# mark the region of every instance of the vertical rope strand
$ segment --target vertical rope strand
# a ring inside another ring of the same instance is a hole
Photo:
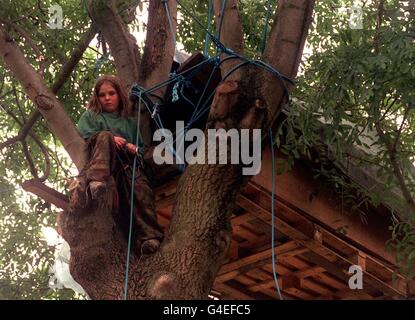
[[[275,262],[276,264],[275,245],[275,223],[274,208],[275,186],[275,161],[274,146],[272,129],[270,128],[269,132],[270,138],[271,149],[272,165],[272,199],[271,197],[272,205],[272,263],[274,279],[276,284],[277,292],[280,300],[284,300],[283,299],[279,285],[276,271]]]
[[[131,251],[132,233],[133,214],[134,204],[134,194],[135,178],[136,172],[137,156],[135,156],[133,163],[133,168],[131,184],[130,203],[130,220],[129,224],[128,247],[127,251],[126,272],[125,277],[124,296],[124,300],[128,300],[128,285],[129,275],[130,255]],[[140,129],[141,107],[141,94],[140,92],[137,120],[137,127],[135,143],[137,147],[140,134]]]

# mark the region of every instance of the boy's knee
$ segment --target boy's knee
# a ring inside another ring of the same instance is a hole
[[[98,133],[97,134],[97,138],[104,139],[111,139],[112,141],[113,137],[113,134],[109,131],[102,131]]]
[[[102,131],[96,134],[96,141],[108,143],[113,143],[114,138],[112,133],[109,131]]]

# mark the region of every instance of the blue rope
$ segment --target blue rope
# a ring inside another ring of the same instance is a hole
[[[100,69],[103,63],[108,60],[109,55],[108,53],[101,56],[102,57],[97,58],[96,63],[94,70],[94,76],[97,77]]]
[[[276,260],[275,253],[275,233],[275,224],[274,207],[275,185],[275,163],[274,146],[272,129],[270,128],[269,134],[270,136],[271,151],[272,165],[272,199],[271,197],[272,205],[271,203],[272,209],[272,261],[273,273],[276,286],[278,295],[280,300],[283,300],[278,281],[275,265]]]
[[[211,23],[213,8],[213,2],[214,1],[210,0],[209,4],[208,19],[208,24],[207,31],[211,32],[210,31]],[[209,35],[210,34],[206,33],[205,41],[205,45],[204,54],[206,56],[208,55],[209,39]]]
[[[271,66],[259,60],[251,60],[241,57],[237,55],[233,55],[224,59],[216,65],[218,66],[225,61],[231,59],[237,58],[245,61],[236,66],[227,73],[222,80],[222,82],[226,80],[228,76],[234,72],[238,69],[246,65],[251,64],[255,65],[268,71],[275,75],[278,79],[282,81],[285,90],[285,94],[288,95],[288,90],[283,79],[293,84],[292,80],[283,75]],[[161,85],[157,85],[154,87],[147,90],[136,85],[131,89],[132,93],[137,96],[141,93],[141,94],[145,94],[166,85],[175,81],[183,81],[183,74],[188,72],[197,68],[208,61],[216,60],[216,58],[211,58],[202,62],[188,70],[180,74],[174,74],[170,80],[166,81]],[[200,97],[196,107],[187,126],[187,127],[191,125],[195,122],[209,110],[207,104],[213,96],[216,91],[216,88],[209,96],[206,100],[204,104],[199,108],[202,99]],[[146,102],[145,104],[148,110],[152,114],[154,110],[152,111]],[[201,95],[203,96],[208,85],[209,85],[209,80],[205,86],[204,93]],[[160,124],[157,124],[159,128],[164,127]]]
[[[190,121],[191,122],[193,121],[194,117],[198,111],[198,109],[209,85],[218,66],[219,65],[215,64],[214,68],[211,73],[209,77],[202,93],[200,97],[199,98],[197,105],[195,108],[194,113],[193,113],[191,118]]]
[[[203,29],[210,38],[213,43],[215,44],[219,51],[229,54],[233,54],[234,52],[230,49],[225,47],[216,36],[215,36],[207,29],[205,27],[196,16],[195,16],[182,4],[180,0],[176,0],[176,1],[188,15],[190,15],[195,22]]]
[[[128,294],[128,283],[129,275],[130,255],[131,251],[132,233],[133,216],[134,202],[135,179],[136,172],[137,158],[135,155],[133,163],[133,169],[131,182],[130,207],[130,218],[129,225],[128,248],[127,255],[126,270],[125,279],[124,296],[124,300],[127,300]],[[138,146],[139,137],[140,133],[140,119],[141,111],[140,113],[141,105],[141,93],[140,96],[138,109],[136,137],[135,141],[136,146]]]
[[[164,127],[162,123],[162,121],[158,113],[156,115],[155,113],[155,109],[151,110],[151,108],[148,104],[143,98],[142,100],[142,95],[148,92],[136,84],[131,89],[131,90],[136,97],[138,95],[139,102],[143,102],[149,113],[153,115],[154,114],[154,118],[152,115],[152,117],[156,124],[159,129],[164,129]],[[170,150],[175,157],[181,161],[179,162],[184,162],[184,160],[183,160],[178,156],[173,147]],[[184,165],[180,164],[179,167],[182,172],[184,171]],[[174,139],[173,143],[176,141]],[[177,132],[176,135],[177,137]]]
[[[210,58],[205,60],[186,70],[179,74],[175,74],[175,73],[170,74],[170,79],[167,80],[148,89],[145,89],[137,85],[133,86],[131,89],[132,94],[138,97],[138,93],[141,92],[144,94],[151,93],[176,81],[182,76],[193,71],[198,68],[204,64],[209,62],[215,59],[216,58]]]
[[[266,44],[266,39],[268,31],[268,26],[271,13],[271,0],[268,0],[267,5],[266,19],[264,28],[262,38],[262,43],[261,52],[262,54],[265,50]]]

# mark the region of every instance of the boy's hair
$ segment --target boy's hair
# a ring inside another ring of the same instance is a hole
[[[105,82],[111,84],[118,94],[119,98],[119,105],[118,112],[122,117],[126,117],[130,116],[129,100],[127,94],[123,88],[120,80],[118,77],[111,75],[103,75],[98,78],[94,86],[92,96],[88,104],[88,109],[91,109],[94,113],[99,114],[102,112],[102,106],[99,100],[99,91],[101,87]]]

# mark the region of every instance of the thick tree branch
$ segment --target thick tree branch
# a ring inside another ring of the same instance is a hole
[[[3,109],[11,118],[13,118],[14,121],[20,125],[22,124],[22,122],[13,112],[10,107],[6,106],[5,104],[0,102],[0,106],[2,110]]]
[[[38,47],[31,38],[28,33],[15,23],[12,22],[5,19],[0,19],[0,23],[2,23],[8,26],[13,29],[23,37],[27,42],[34,52],[36,56],[36,57],[40,64],[39,69],[39,73],[43,76],[45,70],[46,62],[43,55]]]
[[[262,59],[267,62],[284,75],[290,78],[294,78],[297,73],[309,28],[311,24],[315,2],[314,0],[279,0],[278,6],[266,48]],[[284,96],[284,87],[276,77],[268,73],[264,73],[264,82],[262,88],[262,92],[269,110],[269,123],[274,123],[282,107]],[[285,83],[288,88],[290,88],[289,84]]]
[[[4,148],[5,148],[14,144],[20,141],[21,141],[19,137],[18,136],[14,136],[16,137],[13,137],[1,143],[0,144],[0,151]]]
[[[129,32],[127,26],[121,17],[118,12],[116,0],[104,1],[106,0],[90,0],[88,9],[91,17],[96,25],[99,31],[101,31],[109,46],[114,60],[118,75],[127,90],[129,90],[132,85],[138,81],[140,62],[140,57],[136,40]]]
[[[140,73],[140,82],[144,87],[149,88],[168,79],[172,64],[175,52],[175,36],[177,21],[177,4],[175,0],[168,0],[165,2],[158,0],[151,0],[149,4],[146,40]],[[163,98],[167,87],[165,87],[153,92]],[[170,30],[169,22],[166,12],[166,8],[168,8],[173,30]]]
[[[11,37],[0,26],[0,54],[6,65],[13,73],[16,78],[21,84],[28,96],[35,104],[43,116],[47,121],[52,131],[60,140],[71,158],[79,170],[82,169],[86,161],[85,143],[72,121],[65,112],[63,107],[54,94],[49,89],[42,78],[33,68],[28,62]]]
[[[74,49],[69,59],[65,63],[60,70],[51,88],[51,91],[56,94],[61,88],[67,80],[75,68],[78,63],[81,59],[85,51],[88,47],[97,32],[96,26],[93,23],[90,28],[84,33],[76,47]]]
[[[27,146],[26,137],[23,138],[19,135],[9,139],[4,142],[0,144],[0,150],[6,147],[14,144],[17,142],[21,142],[23,147],[23,152],[28,162],[30,170],[34,177],[42,181],[46,180],[50,173],[50,159],[48,151],[46,147],[34,133],[30,132],[29,135],[35,142],[39,147],[43,155],[44,155],[45,165],[44,175],[39,178],[38,173],[31,156]],[[17,116],[12,112],[10,108],[5,105],[0,103],[0,106],[7,114],[13,118],[16,123],[23,127],[23,122],[19,120]]]
[[[223,16],[222,15],[223,0],[213,0],[213,6],[216,24],[218,27],[218,33],[220,27],[220,41],[228,48],[240,55],[243,55],[244,51],[243,40],[243,35],[241,19],[238,6],[239,0],[227,0],[225,6]],[[221,71],[223,76],[227,74],[231,69],[241,62],[237,59],[233,59],[223,63],[221,66]],[[241,75],[241,70],[237,70],[227,79],[232,80],[240,79]]]
[[[25,155],[26,160],[28,163],[30,171],[35,178],[38,179],[39,177],[38,172],[35,165],[32,157],[30,152],[26,141],[24,139],[22,142],[21,140],[23,150],[23,154]]]
[[[162,1],[158,0],[151,0],[149,4],[146,42],[140,72],[140,83],[146,88],[150,88],[168,79],[172,64],[175,52],[175,36],[177,21],[177,4],[175,0]],[[151,145],[152,138],[151,127],[150,125],[151,121],[150,115],[143,104],[141,112],[140,125],[140,131],[145,144],[147,146]],[[156,96],[163,98],[167,87],[163,87],[152,93]],[[171,30],[167,14],[168,9],[173,30]],[[155,102],[160,103],[156,97]]]

